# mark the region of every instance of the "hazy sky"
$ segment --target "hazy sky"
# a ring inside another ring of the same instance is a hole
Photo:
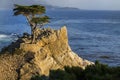
[[[73,7],[81,9],[96,10],[120,10],[120,0],[1,0],[0,5],[0,9],[5,9],[12,8],[12,5],[16,3],[19,4],[38,4],[42,3],[56,6],[69,7]]]

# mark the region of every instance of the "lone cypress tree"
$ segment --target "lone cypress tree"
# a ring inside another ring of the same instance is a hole
[[[32,43],[36,42],[35,41],[35,31],[38,26],[41,28],[44,24],[48,23],[50,18],[48,16],[44,15],[46,11],[45,7],[40,5],[38,5],[24,6],[15,4],[15,8],[13,9],[14,13],[15,16],[22,15],[26,17],[27,21],[29,24],[31,28]]]

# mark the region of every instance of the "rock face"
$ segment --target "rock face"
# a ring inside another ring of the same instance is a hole
[[[5,54],[1,54],[0,59],[0,80],[30,80],[31,77],[35,75],[44,75],[48,76],[50,70],[63,69],[64,66],[70,66],[70,67],[74,66],[78,66],[84,68],[88,65],[90,65],[94,63],[89,61],[81,58],[75,53],[72,51],[68,43],[68,40],[67,31],[66,27],[64,27],[59,30],[47,29],[41,30],[37,29],[36,32],[36,43],[34,44],[30,44],[31,40],[30,37],[25,37],[21,39],[23,41],[18,41],[14,43],[5,50],[9,50],[4,52],[3,53]],[[13,47],[14,45],[15,47],[17,43],[17,48]],[[10,55],[10,50],[12,50],[11,54]]]

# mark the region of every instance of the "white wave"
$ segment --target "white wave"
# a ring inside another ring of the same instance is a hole
[[[13,33],[9,35],[1,34],[0,35],[0,43],[5,42],[12,42],[17,40],[18,38],[15,33]]]
[[[12,41],[12,37],[10,35],[0,34],[0,43],[7,42],[11,42]]]
[[[8,35],[0,34],[0,39],[6,38],[10,37]]]

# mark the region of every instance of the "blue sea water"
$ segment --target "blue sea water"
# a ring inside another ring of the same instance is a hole
[[[49,26],[53,28],[58,29],[63,26],[66,25],[68,30],[69,42],[70,45],[73,51],[77,53],[77,54],[85,59],[87,59],[93,61],[98,60],[103,63],[107,63],[108,65],[115,66],[120,66],[120,11],[94,11],[76,10],[58,10],[55,9],[51,10],[47,10],[47,15],[49,15],[51,19],[51,23],[50,23],[44,27],[49,27]],[[18,17],[13,16],[13,12],[11,11],[0,11],[0,48],[1,48],[11,43],[15,38],[13,35],[14,33],[21,34],[24,32],[30,32],[30,29],[27,23],[26,24],[26,19],[22,16],[16,16]]]

